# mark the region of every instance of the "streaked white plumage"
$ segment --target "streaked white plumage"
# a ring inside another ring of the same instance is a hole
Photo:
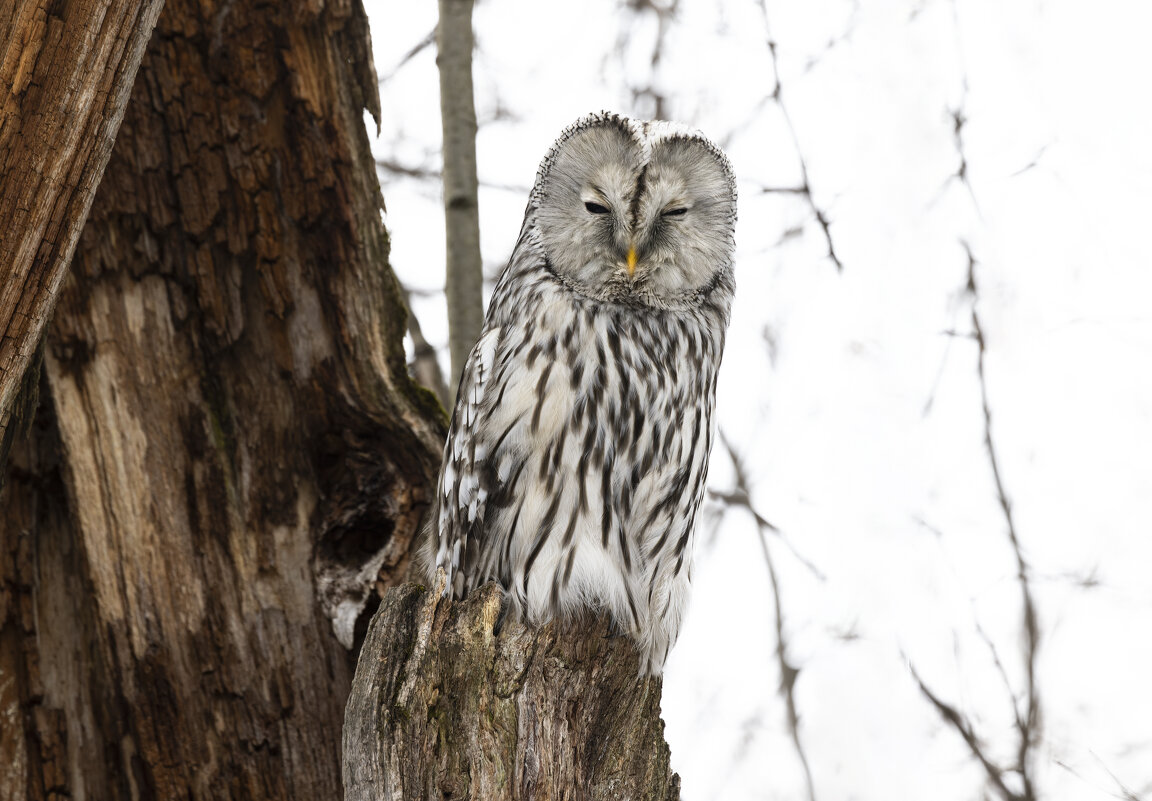
[[[533,623],[604,608],[638,642],[647,672],[659,673],[677,633],[689,587],[694,523],[705,486],[716,380],[734,286],[731,265],[735,216],[735,181],[726,157],[702,135],[671,123],[634,121],[604,112],[580,120],[565,131],[541,164],[516,248],[495,289],[483,333],[464,368],[444,457],[432,526],[430,568],[443,567],[449,576],[447,591],[458,597],[489,579],[502,583],[513,615]]]

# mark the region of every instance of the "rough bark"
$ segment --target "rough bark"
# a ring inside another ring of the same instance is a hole
[[[22,0],[0,4],[0,292],[0,472],[16,431],[34,412],[37,371],[39,346],[75,245],[109,157],[131,87],[163,0]]]
[[[366,18],[358,0],[227,3],[169,0],[147,52],[116,145],[60,297],[44,351],[41,413],[29,439],[17,447],[0,511],[0,799],[332,799],[340,793],[340,732],[359,636],[373,611],[371,591],[404,574],[411,538],[430,493],[443,429],[443,412],[430,394],[410,384],[401,347],[406,313],[387,260],[388,243],[361,109],[378,113]]]
[[[508,623],[498,635],[493,632],[500,610],[500,590],[489,584],[457,604],[442,599],[439,593],[409,583],[387,592],[369,628],[349,698],[344,733],[345,801],[424,801],[431,799],[610,801],[679,798],[679,777],[671,771],[659,711],[661,679],[638,678],[639,657],[630,640],[611,636],[604,621],[562,631],[554,623],[536,630]]]
[[[482,290],[482,262],[479,241],[478,194],[476,150],[477,125],[474,104],[472,74],[473,33],[472,28],[472,0],[439,0],[438,50],[437,63],[439,67],[443,137],[443,186],[446,232],[446,290],[448,307],[451,372],[448,384],[453,397],[469,353],[479,336],[483,325]]]

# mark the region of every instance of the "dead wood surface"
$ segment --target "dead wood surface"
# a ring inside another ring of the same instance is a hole
[[[39,346],[55,302],[56,295],[107,162],[134,78],[164,0],[7,0],[0,4],[0,472],[16,432],[34,413],[37,372]]]
[[[115,147],[60,295],[45,347],[40,409],[30,436],[15,446],[0,504],[0,801],[32,799],[339,799],[340,733],[359,640],[371,616],[374,584],[385,586],[405,573],[411,539],[429,497],[443,432],[443,413],[435,400],[408,380],[402,344],[406,313],[388,258],[381,199],[362,112],[379,113],[367,22],[357,0],[222,3],[169,0],[143,60]]]
[[[629,639],[610,636],[606,623],[595,622],[565,631],[553,624],[534,630],[518,624],[507,623],[498,636],[493,631],[500,609],[500,589],[490,583],[455,604],[418,585],[406,584],[388,591],[369,628],[349,698],[344,731],[344,780],[346,801],[453,799],[535,801],[618,801],[679,799],[679,777],[670,770],[660,711],[661,679],[638,677],[638,655]]]

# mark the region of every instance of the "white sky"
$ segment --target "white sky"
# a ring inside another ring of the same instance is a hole
[[[486,0],[476,10],[480,178],[482,241],[487,272],[495,275],[511,251],[539,160],[562,127],[586,112],[607,108],[643,117],[628,87],[653,84],[668,98],[669,114],[724,142],[740,178],[736,303],[719,392],[720,424],[747,462],[755,507],[784,533],[767,541],[777,572],[803,745],[819,799],[977,799],[985,785],[980,769],[916,688],[909,662],[939,697],[968,714],[993,757],[1009,761],[1015,748],[1011,700],[987,642],[993,643],[1014,693],[1023,692],[1019,585],[986,451],[963,239],[975,255],[993,437],[1033,584],[1043,639],[1037,667],[1043,720],[1033,779],[1044,799],[1102,799],[1152,793],[1152,248],[1148,236],[1152,171],[1151,5],[1129,1],[767,0],[768,19],[778,50],[784,105],[793,123],[816,203],[828,214],[842,273],[828,260],[822,232],[802,198],[759,191],[799,181],[799,155],[778,106],[765,100],[773,86],[764,15],[750,0],[684,0],[654,75],[647,62],[656,29],[650,18],[633,23],[609,0],[568,3]],[[666,672],[663,716],[685,800],[805,798],[806,788],[779,691],[773,597],[755,526],[736,511],[714,533],[701,527],[689,617]],[[439,168],[440,123],[434,48],[395,66],[435,25],[435,3],[387,5],[368,1],[384,112],[377,154],[413,167]],[[417,296],[414,308],[432,344],[446,343],[440,186],[384,173],[393,268]],[[970,191],[952,176],[959,164],[951,112],[962,106]],[[710,484],[727,490],[733,477],[725,456],[715,452]],[[512,116],[488,124],[498,106]]]

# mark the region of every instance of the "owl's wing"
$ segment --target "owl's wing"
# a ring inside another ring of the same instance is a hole
[[[494,327],[483,334],[471,351],[462,376],[444,455],[439,484],[438,546],[435,565],[444,569],[449,579],[445,592],[459,598],[472,585],[478,559],[488,493],[487,464],[489,445],[484,424],[492,399],[487,397],[493,388],[502,328]]]

